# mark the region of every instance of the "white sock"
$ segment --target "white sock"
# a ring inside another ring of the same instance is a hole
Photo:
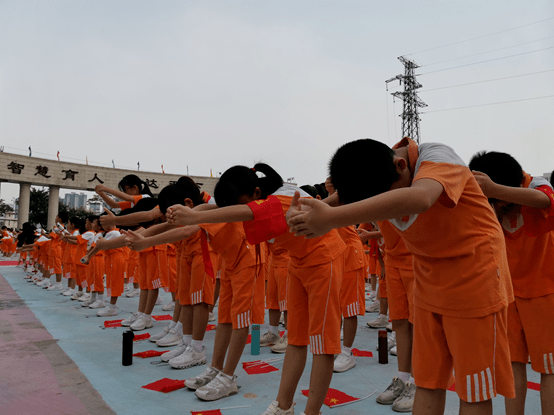
[[[413,377],[411,375],[410,377],[406,383],[415,384],[415,381]]]
[[[410,373],[404,372],[400,372],[399,370],[396,377],[400,379],[405,383],[407,383],[410,378]]]
[[[91,299],[92,301],[96,301],[97,297],[97,293],[92,293]]]
[[[388,317],[388,316],[383,314],[379,314],[380,319],[381,318],[384,317]]]
[[[169,329],[173,329],[176,325],[177,323],[173,321],[171,321],[169,325]]]
[[[376,290],[371,290],[371,295],[376,295]]]
[[[270,324],[269,329],[269,333],[271,333],[277,335],[279,334],[279,327],[277,326],[271,326]]]
[[[104,300],[104,298],[103,294],[98,294],[97,296],[97,300],[102,301]]]
[[[174,327],[175,332],[179,334],[181,334],[183,332],[182,323],[180,322],[178,322]]]
[[[233,376],[230,376],[226,374],[222,371],[221,370],[219,374],[230,380],[233,380]]]
[[[201,352],[202,350],[203,345],[203,341],[202,340],[198,341],[197,340],[193,340],[191,341],[191,345],[197,352]]]
[[[288,331],[286,328],[284,331],[284,335],[282,336],[287,335]]]
[[[184,344],[188,346],[189,345],[191,344],[192,340],[192,335],[183,335],[183,340]]]
[[[342,347],[342,351],[346,352],[346,354],[350,355],[352,348],[353,347],[347,347],[343,345]]]

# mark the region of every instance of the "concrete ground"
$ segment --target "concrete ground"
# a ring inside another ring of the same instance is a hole
[[[122,367],[121,360],[123,328],[103,328],[103,321],[125,318],[137,308],[138,298],[129,299],[123,296],[118,303],[120,312],[118,317],[98,318],[95,311],[81,307],[80,303],[58,294],[41,289],[23,279],[25,273],[20,267],[4,266],[0,263],[0,415],[25,414],[114,414],[125,415],[171,413],[187,414],[191,411],[222,409],[223,415],[260,414],[276,398],[283,362],[271,363],[280,370],[265,374],[248,375],[240,365],[237,369],[239,394],[214,402],[204,402],[197,399],[194,393],[185,388],[166,394],[145,389],[141,386],[165,378],[183,380],[201,373],[205,365],[184,370],[173,370],[169,366],[151,365],[160,358],[143,359],[135,357],[132,366]],[[357,366],[350,371],[333,376],[331,387],[358,398],[374,393],[370,398],[337,408],[322,407],[322,414],[350,415],[373,414],[393,414],[391,407],[377,404],[374,398],[390,384],[396,370],[396,357],[389,355],[389,364],[383,365],[378,363],[376,348],[378,331],[366,327],[365,322],[375,318],[377,314],[367,314],[359,319],[359,328],[354,348],[373,351],[375,357],[356,357]],[[303,409],[307,399],[299,390],[308,389],[311,360],[308,356],[308,362],[295,397],[297,415]],[[530,389],[527,396],[527,414],[540,414],[540,399],[538,391]],[[263,347],[259,356],[252,356],[247,344],[241,362],[279,357]],[[456,393],[448,391],[445,414],[458,414],[459,401]],[[155,344],[146,340],[134,343],[134,352],[158,349]],[[493,400],[494,414],[505,414],[503,398],[499,396]],[[209,361],[216,331],[208,331],[205,338]],[[137,333],[157,333],[168,323],[156,321],[152,329]],[[539,382],[540,376],[528,369],[529,382]],[[157,305],[153,315],[168,315]],[[234,409],[223,409],[236,406],[247,407]],[[262,333],[268,330],[266,325],[261,328]],[[169,294],[164,294],[165,301],[169,301]]]

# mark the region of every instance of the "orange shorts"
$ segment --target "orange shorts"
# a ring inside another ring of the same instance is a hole
[[[167,255],[168,267],[168,292],[175,293],[177,290],[177,260],[175,255]]]
[[[214,301],[215,278],[206,273],[202,252],[199,255],[181,256],[180,263],[179,277],[178,298],[181,305],[193,305],[203,303],[213,305]],[[210,252],[211,264],[217,263],[216,253]]]
[[[386,272],[386,279],[387,283],[386,287],[387,291],[389,310],[389,315],[392,320],[398,320],[407,319],[413,323],[413,293],[414,275],[413,270],[408,270],[385,266]]]
[[[142,251],[139,257],[139,285],[141,290],[152,290],[164,287],[168,287],[168,265],[166,252],[161,250],[149,250],[147,251]]]
[[[275,266],[268,266],[268,273],[266,297],[266,308],[273,310],[287,311],[287,286],[288,268],[284,266],[273,267]]]
[[[230,272],[228,269],[221,273],[220,282],[220,291],[218,313],[218,323],[232,323],[233,329],[239,329],[247,327],[253,324],[263,324],[264,320],[264,305],[265,301],[264,294],[265,282],[262,273],[258,276],[255,272],[260,271],[258,266],[249,266],[237,272]]]
[[[346,318],[365,314],[365,281],[363,277],[363,267],[356,270],[345,272],[342,278],[342,282],[340,292],[341,307],[342,311],[342,316]]]
[[[554,294],[530,299],[515,297],[515,301],[508,305],[508,327],[511,361],[516,362],[527,363],[530,356],[532,369],[538,373],[547,374],[554,374]]]
[[[340,335],[341,318],[340,295],[340,289],[343,271],[343,262],[341,256],[334,261],[310,267],[296,268],[289,264],[289,277],[287,305],[288,309],[288,340],[290,344],[300,346],[310,345],[310,349],[313,354],[341,354]]]
[[[51,256],[49,256],[48,260],[50,272],[52,274],[62,274],[62,255],[61,250],[57,253],[54,249]]]
[[[378,275],[377,271],[377,267],[378,263],[377,258],[368,254],[367,255],[368,260],[367,267],[367,271],[368,275]]]
[[[86,266],[85,266],[81,264],[73,264],[74,273],[76,281],[77,286],[83,287],[82,283],[86,281]]]
[[[138,252],[134,251],[130,251],[129,256],[127,263],[127,267],[125,275],[125,278],[127,278],[129,283],[138,282],[138,278],[137,274],[138,270]]]
[[[94,262],[90,261],[88,265],[85,266],[86,276],[86,281],[82,282],[82,286],[83,288],[87,288],[87,291],[91,291],[93,289],[91,288],[94,284],[94,271],[93,273],[94,266]]]
[[[514,381],[509,354],[509,348],[507,334],[507,308],[484,317],[468,318],[445,316],[414,307],[414,334],[412,359],[415,384],[419,387],[431,389],[448,389],[454,381],[453,370],[455,375],[456,391],[460,399],[467,402],[480,402],[489,400],[499,394],[509,398],[515,398]]]
[[[385,273],[385,278],[383,279],[380,278],[381,270],[381,266],[378,262],[377,266],[377,270],[378,274],[377,275],[379,276],[378,283],[379,297],[382,298],[388,298],[387,281],[387,276]]]
[[[105,265],[105,260],[104,255],[96,254],[93,258],[94,264],[93,268],[94,282],[92,287],[91,285],[91,290],[97,292],[104,292],[104,287]]]
[[[72,274],[74,273],[73,268],[74,265],[70,263],[65,262],[62,264],[63,276],[63,277],[67,279],[74,278],[76,277]]]
[[[122,295],[124,288],[124,276],[126,265],[125,258],[118,253],[114,254],[107,254],[105,259],[106,287],[106,293],[107,297],[119,297]]]

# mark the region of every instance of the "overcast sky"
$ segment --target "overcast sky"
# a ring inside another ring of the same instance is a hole
[[[58,150],[62,160],[110,165],[113,159],[117,167],[161,171],[194,175],[216,175],[234,164],[252,165],[260,160],[271,165],[286,179],[292,177],[300,185],[325,181],[329,156],[344,142],[368,136],[392,145],[401,138],[402,101],[393,102],[390,92],[402,90],[393,81],[387,93],[385,81],[405,70],[396,57],[403,55],[419,63],[420,98],[429,105],[421,110],[421,142],[441,142],[452,146],[466,162],[479,149],[510,152],[530,174],[539,175],[554,170],[554,4],[553,0],[514,1],[499,0],[427,1],[191,1],[0,1],[0,6],[0,143],[6,152],[27,154],[29,145],[37,157],[54,158]],[[18,194],[18,186],[3,184],[1,197],[8,201]],[[523,101],[487,106],[476,105],[517,100]],[[358,162],[372,162],[362,153]]]

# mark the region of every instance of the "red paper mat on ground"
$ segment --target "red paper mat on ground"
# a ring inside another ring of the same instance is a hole
[[[13,266],[18,264],[18,261],[0,261],[0,266]]]
[[[121,323],[124,320],[111,320],[107,321],[104,321],[104,326],[105,328],[120,327],[122,326]]]
[[[147,339],[151,337],[149,333],[144,333],[146,334],[135,335],[133,341],[139,341]]]
[[[356,348],[353,348],[352,351],[353,356],[366,357],[373,357],[373,353],[370,351],[366,351],[360,350]]]
[[[274,371],[278,371],[279,369],[265,362],[259,361],[245,362],[242,363],[244,370],[250,375],[256,374],[269,373]]]
[[[355,401],[359,400],[359,398],[355,398],[335,389],[329,388],[326,397],[323,403],[331,408],[337,405]],[[302,395],[308,396],[308,390],[302,390]]]
[[[133,356],[144,358],[147,358],[160,356],[165,353],[169,352],[169,350],[163,351],[148,350],[143,352],[133,354]]]
[[[166,315],[162,315],[152,316],[153,319],[157,321],[161,321],[172,320],[172,316],[168,314]]]
[[[171,392],[185,387],[184,380],[175,380],[167,378],[162,379],[147,385],[142,386],[142,388],[165,393]]]
[[[206,331],[210,331],[215,330],[216,326],[213,324],[208,324],[206,330]]]
[[[200,411],[191,411],[191,415],[222,415],[221,411],[218,409],[214,410]]]

